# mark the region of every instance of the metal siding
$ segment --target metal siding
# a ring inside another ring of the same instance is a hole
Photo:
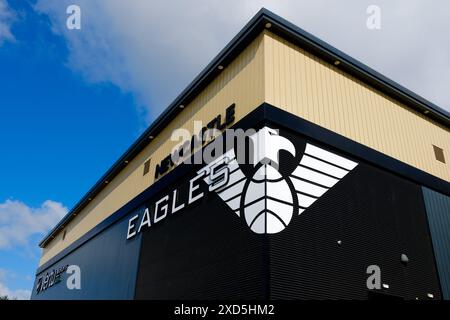
[[[390,285],[390,289],[381,291],[405,299],[427,299],[427,293],[432,293],[437,300],[441,297],[421,189],[418,185],[323,145],[313,143],[330,151],[359,162],[358,166],[300,215],[295,215],[285,230],[275,234],[261,235],[253,233],[247,225],[244,215],[238,216],[214,193],[209,193],[197,203],[143,231],[136,294],[136,299],[255,299],[266,298],[283,299],[369,299],[369,291],[366,286],[366,268],[373,264],[380,265],[382,282]],[[297,158],[287,153],[280,153],[280,173],[286,177],[297,164],[305,148],[306,138],[279,127],[282,136],[286,137],[296,146]],[[181,203],[185,201],[188,182],[190,176],[179,179],[175,185],[169,185],[151,200],[149,205],[174,188],[180,188]],[[400,257],[405,252],[411,260],[408,265],[401,264]],[[251,178],[252,169],[245,173]],[[342,246],[337,245],[337,240],[342,240]]]
[[[301,117],[445,180],[450,181],[450,166],[435,160],[432,145],[436,145],[444,149],[445,159],[450,159],[450,135],[447,129],[388,97],[311,54],[266,31],[259,36],[203,91],[132,161],[76,216],[66,228],[66,238],[63,242],[60,234],[44,248],[40,266],[76,240],[153,183],[155,164],[160,162],[172,149],[176,144],[170,141],[171,132],[177,128],[186,128],[192,132],[194,119],[208,121],[218,114],[222,114],[224,109],[232,103],[236,103],[236,120],[240,119],[261,103],[268,102]],[[151,170],[146,176],[142,176],[142,165],[148,158],[152,158]]]
[[[202,166],[186,165],[180,166],[149,188],[120,213],[120,219],[103,232],[99,233],[55,264],[66,263],[80,264],[88,277],[86,290],[81,293],[84,297],[103,298],[112,296],[106,280],[112,278],[119,282],[113,285],[123,289],[130,281],[128,269],[115,265],[125,263],[136,276],[136,258],[140,255],[135,298],[211,299],[248,298],[369,298],[369,293],[365,285],[367,277],[365,270],[369,264],[378,264],[382,270],[382,282],[391,286],[382,292],[409,299],[426,298],[427,293],[432,293],[437,300],[441,296],[421,186],[364,161],[361,156],[349,156],[353,152],[336,140],[337,135],[331,132],[325,139],[322,133],[328,131],[311,124],[317,129],[314,135],[305,125],[305,120],[291,122],[295,117],[284,111],[272,107],[256,111],[237,125],[247,129],[268,119],[271,128],[280,128],[280,135],[289,139],[295,145],[296,157],[280,151],[280,175],[287,178],[298,164],[308,142],[359,163],[357,167],[300,215],[295,214],[285,231],[266,236],[253,233],[248,227],[244,211],[239,217],[214,193],[206,193],[207,184],[201,186],[199,192],[205,192],[205,196],[189,206],[142,231],[140,250],[123,250],[129,243],[125,239],[128,218],[138,211],[142,213],[145,203],[154,213],[155,201],[177,188],[180,203],[187,203],[189,180]],[[65,287],[59,285],[51,290],[51,296],[67,298],[67,292],[57,293]],[[241,166],[246,178],[254,177],[253,166]],[[406,266],[400,262],[400,253],[406,253],[411,260]],[[120,254],[130,253],[130,260]],[[243,190],[244,200],[248,190]],[[338,246],[337,240],[342,240],[342,245]],[[297,206],[296,197],[292,205]]]
[[[128,217],[135,215],[132,211],[128,216],[105,230],[60,260],[38,274],[32,292],[32,299],[40,300],[43,299],[47,300],[110,299],[132,299],[134,296],[138,266],[138,260],[141,241],[140,236],[128,241],[124,232],[128,226]],[[61,277],[61,282],[36,295],[36,287],[37,279],[46,273],[65,265],[76,265],[80,267],[81,273],[81,290],[75,289],[69,290],[66,285],[68,274],[64,272]]]
[[[346,74],[338,68],[325,62],[302,49],[269,32],[265,32],[264,41],[265,63],[265,97],[267,102],[365,145],[449,182],[450,180],[450,166],[448,160],[446,164],[435,160],[432,144],[436,145],[444,149],[445,159],[450,159],[450,133],[448,129],[363,83],[359,80]]]
[[[443,295],[446,300],[450,300],[450,197],[444,195],[424,187],[423,188],[423,193],[433,245],[434,245],[435,257],[440,279]]]
[[[357,167],[342,179],[299,216],[294,217],[286,229],[269,237],[270,283],[270,298],[277,299],[368,299],[369,291],[366,286],[367,275],[366,270],[369,265],[378,265],[381,269],[381,281],[391,286],[385,293],[411,300],[416,298],[427,299],[427,293],[432,293],[436,299],[440,298],[439,284],[433,258],[433,253],[420,186],[383,170],[349,157],[325,146],[314,144],[359,163]],[[300,149],[303,142],[303,137],[281,130],[281,135],[287,137]],[[404,266],[400,260],[402,252],[408,255],[411,262]],[[287,154],[285,158],[280,157],[280,165],[287,166],[292,159]],[[341,245],[336,244],[338,240],[342,241]]]
[[[135,299],[225,299],[229,300],[242,299],[262,299],[267,298],[268,272],[267,253],[264,238],[252,232],[223,201],[215,194],[209,194],[194,205],[190,206],[143,231]],[[187,179],[183,178],[175,185],[168,186],[168,190],[181,187],[179,194],[183,202],[187,195]]]
[[[219,114],[223,114],[225,108],[236,102],[236,122],[263,102],[263,56],[262,35],[260,35],[229,65],[224,69],[222,73],[183,110],[163,131],[104,188],[81,213],[76,216],[66,228],[66,237],[64,242],[61,238],[61,233],[43,249],[43,254],[40,260],[40,266],[117,210],[149,186],[154,183],[155,165],[171,152],[173,147],[180,143],[170,141],[170,137],[174,129],[185,128],[192,132],[194,128],[194,121],[205,121],[204,126],[213,118]],[[142,172],[144,162],[152,157],[152,164],[149,173],[143,177]]]

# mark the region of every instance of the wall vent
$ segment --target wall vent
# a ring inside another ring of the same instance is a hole
[[[441,161],[439,162],[445,163],[444,151],[443,149],[438,147],[434,145],[433,146],[434,152],[436,160]]]
[[[144,163],[144,167],[143,176],[144,176],[150,171],[150,167],[151,159],[149,159]]]

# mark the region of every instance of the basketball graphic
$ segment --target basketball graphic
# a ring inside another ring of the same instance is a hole
[[[257,234],[273,234],[284,230],[295,216],[301,214],[358,165],[358,163],[314,145],[307,143],[299,162],[295,168],[285,177],[279,171],[279,150],[285,150],[295,157],[297,151],[291,141],[279,135],[277,130],[263,126],[257,133],[250,137],[254,145],[253,162],[254,170],[249,176],[245,175],[236,159],[235,150],[231,149],[218,159],[226,158],[229,171],[228,183],[215,191],[218,195],[238,217],[244,220],[250,229]],[[209,172],[211,164],[199,170]],[[208,184],[212,183],[208,178],[203,179]]]

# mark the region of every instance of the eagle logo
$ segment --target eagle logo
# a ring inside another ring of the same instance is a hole
[[[253,168],[251,176],[245,175],[237,160],[234,148],[228,151],[213,162],[223,161],[228,167],[229,175],[227,183],[214,191],[228,206],[237,216],[242,217],[253,232],[260,234],[275,234],[285,229],[294,216],[301,214],[359,164],[307,142],[304,152],[295,168],[287,175],[282,175],[279,170],[280,166],[279,154],[281,149],[296,157],[296,149],[293,143],[285,137],[279,135],[278,130],[265,126],[250,137],[253,145]],[[210,178],[204,178],[205,183],[211,184]],[[210,164],[201,170],[208,170]]]

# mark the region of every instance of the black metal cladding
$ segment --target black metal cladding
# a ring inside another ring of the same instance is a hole
[[[139,252],[141,237],[139,236],[129,241],[125,241],[124,236],[124,230],[126,230],[128,223],[128,219],[123,219],[101,232],[64,257],[45,269],[40,271],[36,276],[36,280],[32,292],[31,299],[38,300],[50,300],[68,299],[72,300],[87,299],[132,299],[134,295]],[[81,289],[68,290],[66,283],[68,278],[68,274],[64,272],[61,276],[61,282],[39,293],[36,292],[36,285],[39,278],[54,269],[69,265],[75,265],[79,267],[81,272]]]
[[[146,190],[91,231],[41,267],[38,276],[44,271],[66,263],[80,265],[84,275],[88,275],[88,286],[78,296],[84,298],[109,298],[113,292],[115,298],[205,299],[272,298],[350,298],[365,299],[370,296],[366,286],[366,269],[369,264],[380,265],[382,282],[390,285],[387,293],[407,299],[424,298],[430,292],[436,299],[441,297],[420,184],[424,184],[448,194],[449,183],[436,178],[352,141],[278,109],[265,104],[235,125],[245,128],[260,126],[269,118],[271,127],[281,129],[281,135],[289,138],[300,152],[306,140],[358,162],[358,166],[299,216],[295,216],[287,228],[278,234],[263,236],[253,233],[242,219],[230,210],[219,197],[211,193],[194,204],[154,224],[140,235],[140,249],[132,245],[137,238],[126,241],[127,221],[146,204],[153,202],[177,186],[186,187],[185,182],[197,171],[196,167],[181,165]],[[60,294],[60,286],[48,289],[44,298],[71,298],[71,294]],[[280,152],[283,169],[297,165],[288,153]],[[410,261],[406,266],[399,261],[402,253],[408,254]],[[127,254],[127,258],[117,255],[117,250]]]
[[[303,213],[294,219],[284,231],[270,236],[270,297],[276,299],[368,299],[369,291],[366,286],[366,270],[369,265],[378,265],[381,269],[382,283],[389,285],[389,294],[407,299],[427,299],[427,293],[432,293],[435,297],[439,297],[439,283],[436,273],[430,237],[428,231],[425,210],[419,186],[361,161],[358,166]],[[401,254],[406,254],[411,262],[404,266],[400,261]],[[287,136],[292,140],[298,138],[283,131],[282,135]]]
[[[246,225],[232,212],[218,196],[210,194],[194,207],[179,212],[155,225],[142,234],[142,244],[136,290],[136,299],[259,299],[268,298],[267,291],[267,251],[264,238],[250,231]]]
[[[366,286],[368,265],[378,265],[381,269],[382,284],[389,284],[388,293],[405,299],[427,299],[428,292],[440,299],[440,291],[420,186],[362,162],[358,166],[303,213],[294,217],[285,230],[273,235],[259,235],[252,232],[243,219],[230,210],[218,196],[210,194],[194,206],[153,226],[142,235],[142,245],[136,291],[136,299],[257,299],[262,298],[285,299],[369,299],[369,291]],[[306,143],[303,138],[282,129],[281,134],[296,143],[298,150]],[[299,160],[283,153],[280,161],[283,167],[295,167]],[[406,254],[411,261],[407,264],[401,264],[401,254]]]
[[[437,267],[439,274],[443,296],[446,300],[450,300],[450,197],[434,191],[427,188],[423,187],[423,193],[429,224],[435,255]]]
[[[450,113],[442,109],[389,79],[340,51],[266,9],[262,8],[232,40],[170,105],[100,179],[75,206],[39,244],[42,248],[49,242],[56,233],[63,229],[64,225],[73,219],[74,215],[85,207],[89,202],[89,198],[93,198],[103,189],[105,180],[111,181],[125,166],[126,161],[130,161],[144,148],[148,145],[150,136],[155,136],[175,117],[181,112],[180,105],[187,105],[215,77],[221,72],[217,67],[221,65],[227,65],[265,28],[268,22],[272,25],[270,31],[309,51],[330,63],[339,60],[341,69],[395,98],[420,112],[427,112],[428,116],[448,127],[450,123]]]

